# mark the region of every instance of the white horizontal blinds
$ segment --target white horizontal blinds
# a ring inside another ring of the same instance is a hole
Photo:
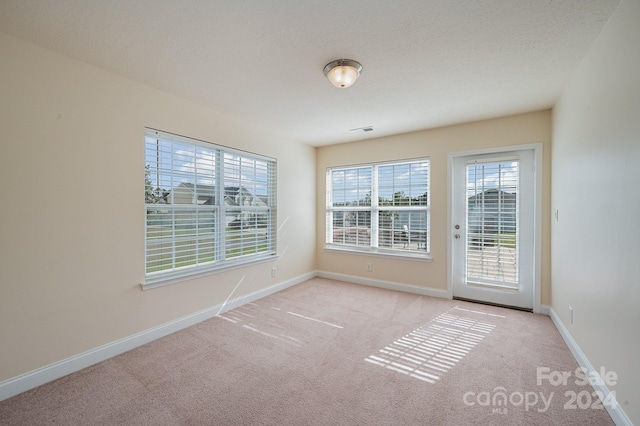
[[[147,206],[146,249],[146,273],[164,271],[205,264],[215,261],[216,225],[216,209],[214,189],[216,181],[216,151],[176,140],[164,138],[156,134],[147,134],[145,139],[147,172],[145,201]]]
[[[256,189],[257,192],[260,198],[264,198],[268,200],[267,231],[269,237],[268,240],[268,253],[275,255],[277,252],[277,245],[276,247],[277,237],[277,169],[275,161],[268,161],[266,167],[267,172],[266,179],[266,195],[262,193],[260,189]]]
[[[372,177],[372,167],[358,167],[360,168],[342,169],[334,170],[332,174],[332,205],[337,208],[342,207],[367,207],[371,206]]]
[[[275,178],[275,169],[266,161],[252,158],[237,154],[225,152],[223,158],[224,175],[225,219],[225,258],[229,259],[259,253],[267,253],[274,250],[269,234],[274,226],[273,218],[271,214],[271,206],[275,199],[272,195]]]
[[[332,242],[336,244],[358,246],[371,246],[371,219],[372,167],[359,167],[347,169],[334,170],[331,174],[331,190],[332,198],[331,205],[332,213],[331,217],[332,223]]]
[[[214,145],[156,131],[148,130],[145,134],[146,273],[148,278],[160,274],[190,273],[217,267],[238,256],[275,252],[275,161],[243,154]]]
[[[518,203],[519,181],[519,161],[515,159],[481,163],[467,164],[467,281],[481,284],[518,288]]]
[[[392,250],[415,251],[428,254],[429,248],[429,163],[427,159],[398,163],[377,164],[350,168],[329,169],[327,177],[327,214],[328,224],[327,243],[336,245],[361,246],[380,251]]]
[[[387,248],[420,251],[429,251],[428,239],[429,227],[429,164],[427,160],[411,162],[383,165],[378,166],[378,198],[379,212],[378,243],[380,248]]]

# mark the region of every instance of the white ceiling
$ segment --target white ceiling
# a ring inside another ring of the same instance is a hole
[[[598,35],[620,0],[248,0],[0,0],[0,31],[229,114],[292,139],[319,146],[549,108],[554,104],[571,74]],[[323,65],[338,58],[356,59],[365,67],[360,78],[350,89],[336,89],[324,78]],[[354,133],[348,130],[373,125],[375,132]]]

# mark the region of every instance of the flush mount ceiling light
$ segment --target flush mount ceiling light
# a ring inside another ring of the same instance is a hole
[[[354,84],[362,70],[362,65],[355,60],[347,59],[339,59],[331,62],[324,67],[324,74],[335,87],[342,88],[347,88]]]

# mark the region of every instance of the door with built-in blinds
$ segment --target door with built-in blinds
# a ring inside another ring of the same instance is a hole
[[[526,150],[457,157],[453,158],[452,249],[452,273],[453,295],[455,297],[529,309],[533,307],[534,261],[534,216],[535,185],[534,150]]]

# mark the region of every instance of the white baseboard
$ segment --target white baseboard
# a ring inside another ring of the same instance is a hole
[[[548,316],[551,316],[551,306],[547,305],[540,305],[540,314]]]
[[[592,377],[598,376],[598,371],[594,368],[571,335],[553,308],[544,304],[541,308],[541,313],[545,313],[550,316],[557,329],[577,361],[578,365],[584,369],[587,376]],[[594,390],[604,397],[605,400],[613,402],[610,404],[604,404],[607,411],[616,425],[621,426],[633,426],[633,424],[620,405],[616,401],[615,397],[604,383],[597,383],[593,385]]]
[[[180,330],[216,316],[241,305],[252,302],[310,279],[317,275],[315,271],[285,281],[250,294],[236,298],[230,300],[183,317],[93,349],[1,382],[0,383],[0,401],[4,400],[41,385],[85,368]]]
[[[395,282],[381,280],[377,280],[356,276],[335,273],[324,271],[317,271],[317,276],[324,278],[371,286],[381,288],[406,292],[416,294],[434,297],[450,299],[452,298],[447,290],[443,290],[423,287]]]

